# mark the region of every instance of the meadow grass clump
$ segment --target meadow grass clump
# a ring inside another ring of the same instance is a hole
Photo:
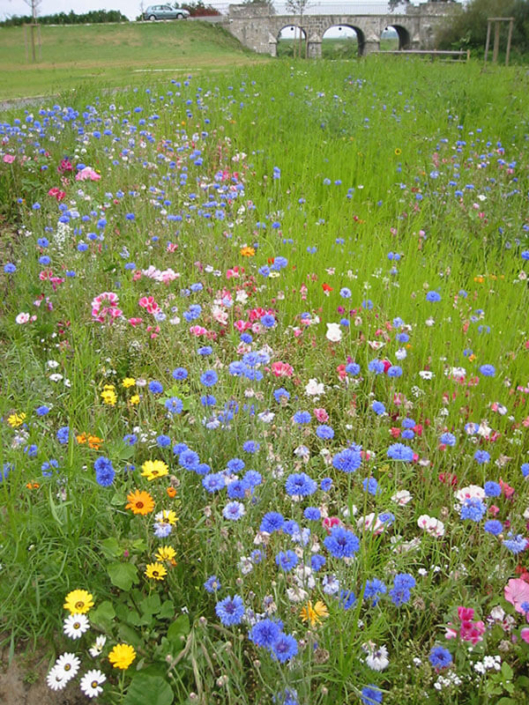
[[[107,703],[173,703],[444,703],[527,702],[529,649],[529,573],[527,565],[529,337],[527,329],[527,99],[515,70],[482,75],[478,66],[435,66],[375,59],[365,63],[285,63],[148,85],[110,95],[99,92],[6,115],[0,120],[2,207],[18,225],[17,247],[3,265],[1,477],[2,515],[2,623],[13,641],[43,639],[53,651],[46,683],[56,692],[75,681],[86,696]]]

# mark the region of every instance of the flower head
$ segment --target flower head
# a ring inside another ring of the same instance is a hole
[[[94,605],[93,595],[82,589],[78,589],[70,592],[66,597],[63,607],[68,610],[73,615],[86,614]]]
[[[117,644],[111,651],[108,657],[110,663],[116,668],[123,670],[127,670],[137,656],[134,648],[127,644]]]

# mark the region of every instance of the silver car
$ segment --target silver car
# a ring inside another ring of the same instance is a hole
[[[174,7],[167,5],[157,5],[148,7],[143,14],[145,20],[153,21],[158,20],[186,19],[190,15],[189,11],[183,8],[179,7],[177,3],[175,3]]]

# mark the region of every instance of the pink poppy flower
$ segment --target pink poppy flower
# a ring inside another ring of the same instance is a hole
[[[517,578],[515,579],[510,579],[505,587],[504,594],[506,600],[512,604],[513,604],[517,612],[524,614],[524,611],[521,607],[522,603],[529,602],[529,584],[521,579]]]

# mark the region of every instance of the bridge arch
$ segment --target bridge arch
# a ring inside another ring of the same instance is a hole
[[[357,25],[340,23],[341,24],[333,24],[326,26],[321,35],[323,39],[327,38],[329,33],[336,34],[334,33],[342,31],[345,36],[351,36],[353,32],[356,36],[357,50],[357,56],[363,56],[365,52],[366,38],[364,31]]]
[[[386,39],[389,33],[392,29],[397,35],[398,47],[397,45],[398,50],[405,50],[411,48],[412,40],[410,32],[406,27],[401,24],[389,24],[384,30],[381,36],[381,39]]]
[[[276,35],[277,47],[277,57],[286,56],[300,57],[304,58],[306,56],[307,36],[307,30],[296,24],[287,24],[279,28]]]

